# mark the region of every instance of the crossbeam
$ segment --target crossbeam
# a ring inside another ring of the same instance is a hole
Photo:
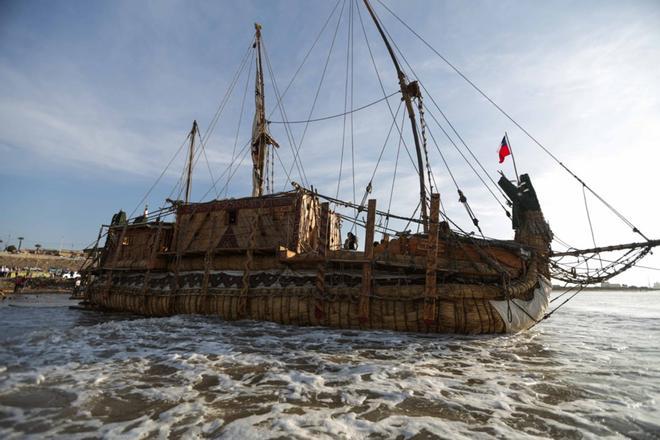
[[[561,252],[551,252],[550,257],[572,256],[576,256],[593,253],[640,248],[653,247],[660,246],[660,240],[650,240],[645,242],[639,242],[615,245],[601,247],[597,247],[585,249],[577,249]]]

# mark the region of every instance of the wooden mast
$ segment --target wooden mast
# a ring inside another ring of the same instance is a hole
[[[412,131],[416,149],[420,189],[420,202],[424,232],[428,231],[428,218],[426,200],[426,193],[424,171],[424,161],[417,128],[412,102],[412,97],[420,97],[420,92],[416,81],[409,83],[405,74],[402,70],[394,52],[368,0],[363,0],[366,7],[378,30],[384,42],[396,69],[403,100],[405,101],[407,112],[411,123]]]
[[[197,123],[194,119],[190,135],[189,155],[187,167],[187,174],[185,196],[185,202],[187,205],[190,201],[192,182],[192,174],[194,154],[194,149],[195,135],[198,130]]]
[[[253,124],[252,141],[253,181],[252,197],[257,197],[263,195],[264,171],[264,166],[268,145],[278,148],[278,145],[272,138],[269,133],[266,119],[265,110],[264,83],[262,65],[261,32],[261,25],[255,22],[255,41],[254,46],[256,49],[256,71],[255,94],[255,115]]]

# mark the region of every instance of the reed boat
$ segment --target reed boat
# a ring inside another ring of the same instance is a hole
[[[362,202],[327,196],[311,186],[293,182],[290,191],[275,192],[267,170],[274,168],[273,152],[278,146],[270,131],[266,110],[261,26],[257,25],[252,46],[255,77],[255,112],[249,148],[252,164],[252,195],[239,198],[219,198],[195,203],[190,200],[193,165],[199,146],[205,144],[196,122],[188,133],[185,196],[152,213],[130,218],[121,210],[100,230],[94,252],[84,270],[83,306],[94,309],[129,312],[149,316],[184,314],[216,315],[223,319],[271,321],[289,325],[462,334],[499,334],[527,329],[547,316],[552,277],[584,285],[614,276],[621,269],[587,274],[562,266],[558,259],[571,255],[595,254],[607,249],[552,251],[553,233],[544,216],[530,175],[516,173],[515,180],[500,176],[497,191],[512,222],[513,239],[494,239],[462,230],[442,211],[439,193],[433,187],[427,144],[423,85],[405,73],[382,23],[367,0],[363,3],[387,49],[397,75],[401,102],[410,123],[408,133],[414,147],[415,166],[419,177],[418,207],[412,215],[395,215],[389,208],[380,210],[377,199],[370,198],[371,180]],[[619,247],[635,251],[636,261],[658,243],[648,240]],[[383,219],[398,219],[417,228],[394,230],[383,226]],[[462,190],[457,187],[460,199],[477,231],[481,230]]]

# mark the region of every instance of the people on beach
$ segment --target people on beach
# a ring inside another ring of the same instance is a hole
[[[17,275],[15,279],[14,289],[14,293],[19,293],[25,286],[27,282],[26,278],[24,277],[20,277]]]

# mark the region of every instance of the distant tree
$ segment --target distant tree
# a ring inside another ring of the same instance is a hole
[[[9,245],[5,250],[8,252],[16,252],[16,246],[12,245]]]
[[[16,250],[20,251],[22,244],[23,239],[24,241],[24,237],[18,237],[19,242],[18,247],[18,249]]]
[[[38,254],[40,250],[40,248],[43,246],[40,244],[35,244],[36,253]]]

